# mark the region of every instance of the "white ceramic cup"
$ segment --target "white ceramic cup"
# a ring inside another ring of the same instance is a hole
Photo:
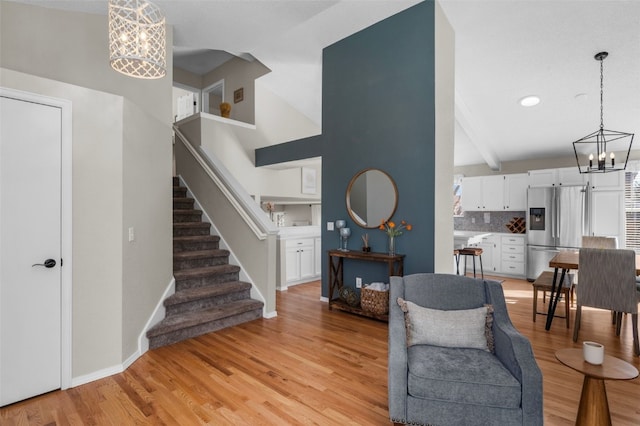
[[[584,360],[590,364],[599,365],[603,364],[604,358],[604,346],[600,343],[589,341],[583,341],[583,352]]]

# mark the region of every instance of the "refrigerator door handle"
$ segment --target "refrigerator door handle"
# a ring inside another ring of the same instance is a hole
[[[557,224],[557,212],[556,193],[555,188],[552,189],[551,206],[551,214],[549,215],[551,219],[551,236],[554,240],[554,244],[557,243],[557,228],[556,230]]]

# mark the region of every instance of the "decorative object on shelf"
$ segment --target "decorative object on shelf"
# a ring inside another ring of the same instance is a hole
[[[348,305],[354,307],[359,304],[359,299],[357,294],[353,288],[347,286],[343,286],[339,291],[339,295],[340,299],[344,301]]]
[[[525,218],[519,217],[514,217],[505,225],[510,232],[513,233],[522,234],[526,233],[526,222]]]
[[[336,220],[335,223],[335,229],[337,230],[339,243],[338,246],[338,250],[341,250],[342,244],[342,237],[340,232],[342,228],[346,227],[346,221],[344,220]]]
[[[405,221],[403,219],[398,227],[394,222],[390,220],[385,221],[383,220],[379,226],[379,229],[384,231],[388,236],[388,254],[392,256],[396,254],[396,243],[395,238],[401,236],[405,231],[411,231],[413,226]]]
[[[341,246],[339,250],[344,251],[348,251],[347,245],[348,239],[351,234],[351,232],[350,228],[340,228],[341,244]]]
[[[146,79],[156,79],[164,77],[166,73],[166,48],[165,17],[161,10],[153,3],[143,0],[109,0],[108,13],[110,65],[115,70],[121,73],[132,77]]]
[[[231,105],[230,103],[226,102],[221,102],[219,106],[221,117],[228,118],[230,117]]]
[[[371,251],[371,249],[369,245],[369,235],[367,234],[365,234],[361,236],[363,243],[362,251],[367,253]]]
[[[373,284],[361,287],[361,308],[366,312],[370,312],[376,315],[383,315],[388,313],[389,309],[389,285],[381,283],[371,283]]]
[[[625,170],[634,137],[634,133],[629,133],[610,130],[605,129],[603,123],[603,61],[608,56],[608,52],[600,52],[595,55],[595,59],[600,62],[600,128],[596,131],[574,142],[573,145],[575,156],[580,173],[604,173]],[[615,151],[625,156],[623,162],[616,163]],[[609,164],[607,164],[607,155],[609,155]],[[581,167],[581,158],[585,165]],[[586,164],[588,158],[588,166]]]
[[[242,101],[243,101],[243,88],[239,88],[234,91],[234,103],[238,103]]]
[[[269,218],[273,221],[273,213],[275,208],[275,204],[272,202],[264,202],[266,203],[262,203],[269,214]]]

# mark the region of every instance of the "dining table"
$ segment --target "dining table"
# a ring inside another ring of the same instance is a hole
[[[547,331],[550,329],[558,301],[562,293],[562,288],[564,280],[568,272],[573,269],[577,271],[579,266],[579,250],[564,250],[556,254],[549,262],[549,267],[554,269],[550,300],[547,316],[545,328]],[[640,255],[636,255],[636,275],[640,275]],[[558,274],[560,276],[558,282]]]

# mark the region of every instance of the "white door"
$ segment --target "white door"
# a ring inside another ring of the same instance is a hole
[[[0,96],[0,401],[2,406],[56,389],[61,387],[61,146],[61,108]]]

